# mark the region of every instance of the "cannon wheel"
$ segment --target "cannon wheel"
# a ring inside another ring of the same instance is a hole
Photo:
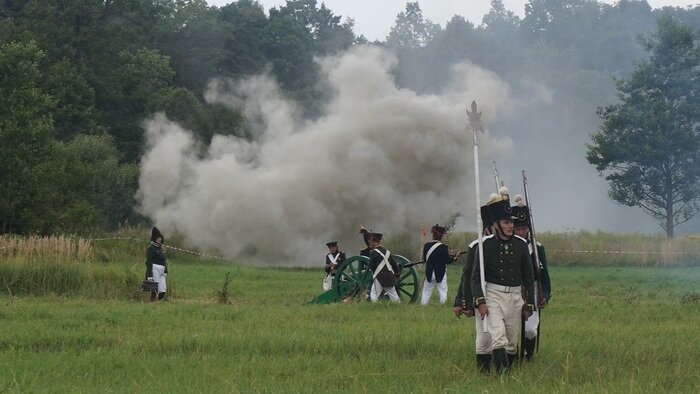
[[[368,290],[372,285],[372,272],[367,270],[367,266],[369,262],[369,258],[362,256],[352,256],[339,266],[333,282],[333,289],[335,289],[340,299],[355,298],[365,299]],[[414,303],[418,301],[419,295],[419,284],[417,272],[413,266],[406,268],[403,267],[411,263],[408,259],[400,255],[394,255],[394,260],[403,268],[396,286],[397,292],[402,301]]]
[[[397,292],[402,300],[408,300],[408,302],[413,303],[417,302],[419,297],[419,285],[418,274],[414,266],[403,268],[407,265],[411,263],[411,261],[400,255],[394,255],[395,260],[402,268],[399,280],[396,286]]]
[[[336,291],[340,299],[355,298],[359,298],[364,299],[372,283],[372,274],[366,268],[370,260],[365,256],[351,256],[344,261],[338,268],[332,285],[334,290]]]

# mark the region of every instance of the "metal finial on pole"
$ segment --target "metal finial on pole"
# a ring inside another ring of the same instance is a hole
[[[498,170],[497,168],[496,161],[493,161],[494,170],[494,174],[496,186],[496,190],[498,193],[501,186],[502,186],[500,181],[499,178]]]
[[[471,113],[468,108],[466,111],[469,121],[469,126],[473,132],[473,141],[474,145],[473,150],[474,161],[475,181],[476,207],[477,228],[480,276],[480,281],[483,294],[486,296],[485,285],[484,265],[482,232],[482,219],[480,215],[480,188],[479,171],[478,148],[478,144],[477,131],[484,131],[481,122],[481,113],[477,111],[477,105],[475,101],[472,101],[471,106]],[[488,325],[485,316],[483,318],[483,332],[488,333]]]

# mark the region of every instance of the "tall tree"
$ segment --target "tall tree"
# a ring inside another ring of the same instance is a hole
[[[173,10],[156,28],[156,38],[157,46],[160,52],[170,57],[172,66],[175,72],[174,84],[190,89],[196,96],[202,98],[204,90],[209,79],[220,76],[223,70],[221,66],[225,55],[224,48],[227,37],[230,35],[224,26],[221,16],[225,11],[208,6],[205,0],[176,0]],[[236,7],[238,3],[232,3],[229,7]],[[236,24],[236,28],[246,28]]]
[[[36,193],[37,179],[39,172],[37,168],[49,156],[52,138],[53,120],[51,114],[54,104],[53,98],[41,90],[42,78],[39,65],[45,55],[33,41],[27,44],[11,43],[0,46],[0,204],[0,231],[5,232],[26,229],[21,213],[30,206],[29,202]]]
[[[155,50],[145,49],[139,49],[135,51],[120,51],[115,60],[115,64],[106,69],[99,83],[99,89],[103,94],[97,97],[96,106],[102,113],[101,122],[110,126],[110,133],[115,137],[117,146],[124,155],[126,159],[133,162],[137,161],[142,152],[143,132],[141,123],[145,117],[152,113],[164,109],[158,105],[163,103],[163,95],[170,95],[172,87],[172,79],[174,74],[167,57],[160,54]]]
[[[404,49],[421,48],[426,46],[440,30],[440,26],[423,17],[422,10],[417,2],[408,2],[406,6],[405,10],[398,14],[386,42],[390,46]]]
[[[650,54],[649,60],[640,63],[628,80],[618,80],[617,86],[620,102],[597,110],[603,122],[602,129],[592,136],[592,143],[588,145],[587,158],[610,184],[609,196],[621,204],[640,207],[658,221],[670,239],[674,236],[674,227],[689,220],[699,212],[700,187],[700,48],[695,42],[692,28],[680,24],[667,14],[659,18],[656,31],[642,42]]]
[[[482,24],[494,30],[504,30],[508,32],[512,32],[514,27],[515,28],[519,26],[520,21],[519,17],[515,15],[513,11],[506,9],[506,8],[502,0],[491,0],[491,7],[489,12],[485,14],[482,20]]]

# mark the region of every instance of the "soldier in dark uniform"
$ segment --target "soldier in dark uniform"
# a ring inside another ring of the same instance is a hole
[[[370,261],[368,267],[373,274],[373,284],[370,293],[370,301],[377,302],[383,290],[386,293],[392,302],[401,302],[395,287],[400,273],[400,266],[396,263],[391,255],[391,252],[381,245],[382,233],[371,233],[369,247],[371,248]]]
[[[424,244],[423,249],[422,256],[426,266],[425,277],[423,285],[421,304],[428,305],[434,287],[438,288],[440,304],[444,304],[447,300],[447,291],[448,293],[447,281],[446,266],[454,261],[455,257],[450,256],[448,246],[441,242],[444,235],[447,231],[446,228],[437,224],[431,228],[433,240]]]
[[[324,279],[324,290],[330,290],[332,286],[331,287],[332,280],[335,276],[338,266],[346,260],[346,256],[344,252],[339,251],[337,240],[326,243],[326,244],[330,252],[326,255],[325,262],[325,269],[326,275]]]
[[[163,248],[164,238],[163,236],[157,227],[153,227],[150,244],[146,252],[146,259],[145,263],[146,267],[146,276],[148,281],[159,283],[157,291],[151,292],[151,301],[160,300],[164,300],[167,291],[166,280],[168,270],[165,255]]]
[[[471,288],[471,275],[472,275],[475,252],[478,248],[478,238],[470,243],[467,253],[467,257],[460,283],[454,303],[453,311],[459,319],[462,314],[468,317],[474,317],[474,311],[473,298]],[[492,358],[491,340],[490,335],[483,330],[483,323],[481,319],[475,319],[475,348],[477,368],[480,372],[490,373]],[[483,230],[482,241],[492,234],[492,222],[489,217],[486,204],[481,207]]]
[[[535,298],[537,305],[533,314],[525,323],[524,330],[524,334],[522,338],[522,349],[526,360],[531,361],[534,355],[539,331],[540,315],[540,309],[544,308],[548,303],[551,296],[551,283],[548,271],[545,250],[542,244],[537,241],[537,256],[532,248],[531,229],[531,224],[529,212],[529,208],[524,204],[524,198],[520,195],[516,195],[514,199],[516,206],[512,206],[513,214],[516,218],[514,222],[514,229],[515,235],[523,238],[527,242],[533,267],[535,283]],[[539,257],[539,265],[537,262],[536,256]]]
[[[478,312],[477,318],[485,320],[491,338],[492,358],[497,373],[508,371],[513,361],[517,359],[518,339],[521,329],[522,318],[527,319],[534,309],[534,281],[532,265],[526,243],[520,238],[514,237],[512,210],[508,199],[500,198],[489,201],[486,207],[493,222],[494,235],[483,240],[485,295],[481,285],[481,272],[479,264],[479,250],[475,251],[471,281],[471,289]]]

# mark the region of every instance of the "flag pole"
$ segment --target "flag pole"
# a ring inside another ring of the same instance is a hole
[[[480,277],[481,286],[484,297],[486,296],[484,268],[483,245],[483,240],[481,234],[483,225],[480,213],[481,204],[480,203],[480,187],[479,170],[478,147],[477,131],[484,131],[480,121],[481,113],[477,111],[477,105],[475,101],[472,101],[471,106],[471,113],[468,108],[466,111],[469,119],[469,125],[472,129],[473,133],[473,154],[474,160],[475,182],[477,230]],[[488,333],[488,326],[486,318],[482,316],[483,324],[483,332]]]

